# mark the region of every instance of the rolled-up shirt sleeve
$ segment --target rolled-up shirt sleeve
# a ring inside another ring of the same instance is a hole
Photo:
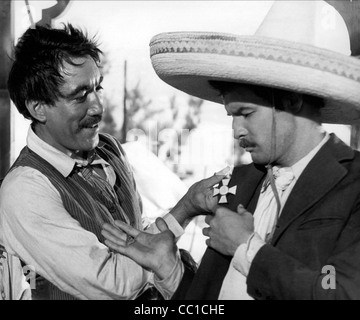
[[[130,259],[117,253],[110,252],[108,248],[98,240],[94,234],[84,229],[64,208],[59,194],[48,179],[38,171],[30,168],[18,167],[9,173],[3,183],[0,195],[0,202],[1,232],[3,232],[3,240],[8,252],[21,258],[25,263],[34,267],[36,272],[44,277],[62,290],[80,299],[134,299],[153,283],[167,300],[175,291],[182,277],[183,267],[179,258],[174,268],[174,272],[167,278],[161,281],[156,280],[153,273],[146,270]]]
[[[162,217],[166,223],[168,228],[173,233],[175,238],[178,239],[184,234],[184,230],[173,216],[174,215],[167,213],[169,214],[166,214]],[[154,234],[158,233],[160,232],[155,223],[147,224],[145,226],[146,232]]]

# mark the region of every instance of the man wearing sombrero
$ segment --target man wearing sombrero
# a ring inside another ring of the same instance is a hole
[[[155,36],[150,43],[153,67],[161,79],[186,93],[208,100],[224,104],[227,112],[233,119],[234,136],[252,156],[253,164],[235,168],[225,189],[236,187],[236,192],[226,194],[226,203],[213,207],[214,214],[205,217],[209,227],[202,231],[208,238],[208,248],[194,277],[185,276],[173,299],[360,299],[360,154],[346,145],[333,134],[325,133],[320,123],[355,124],[360,122],[360,61],[350,56],[349,36],[344,22],[339,13],[323,1],[276,1],[254,36],[243,36],[228,34],[195,32],[166,33]],[[150,259],[159,259],[160,249],[147,261],[141,260],[136,243],[120,249],[143,265],[151,267]],[[140,244],[147,235],[135,233]],[[113,231],[113,239],[116,243],[117,232]],[[170,243],[169,248],[165,254],[172,254]],[[114,249],[119,249],[120,245],[112,244]],[[123,228],[127,232],[135,231]],[[152,248],[158,247],[152,242]]]

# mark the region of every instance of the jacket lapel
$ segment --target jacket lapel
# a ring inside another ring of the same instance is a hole
[[[271,244],[276,244],[277,240],[295,219],[296,219],[328,193],[334,186],[340,182],[347,173],[347,169],[339,162],[346,159],[352,159],[354,156],[354,151],[334,135],[332,134],[328,142],[324,145],[310,162],[295,185],[286,203],[279,219],[277,228]]]
[[[232,210],[236,211],[238,205],[241,204],[249,210],[248,206],[258,188],[259,185],[263,180],[267,172],[265,167],[252,164],[251,165],[242,167],[235,168],[232,175],[231,179],[229,183],[229,187],[237,186],[236,194],[233,196],[229,194],[229,205],[225,206]]]

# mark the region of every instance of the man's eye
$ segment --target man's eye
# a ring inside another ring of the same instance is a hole
[[[76,98],[75,99],[76,102],[81,103],[85,102],[89,93],[91,92],[89,91],[87,92],[85,92],[84,95],[81,96]],[[95,92],[98,92],[104,89],[103,88],[100,84],[99,86],[97,86],[95,90],[97,91]]]
[[[87,93],[82,96],[75,98],[75,101],[79,103],[85,102],[86,99],[88,94]]]
[[[253,112],[250,112],[242,115],[246,118],[253,114]]]

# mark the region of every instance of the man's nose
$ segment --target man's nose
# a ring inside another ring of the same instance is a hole
[[[101,93],[95,92],[94,91],[91,95],[90,106],[88,111],[89,115],[101,115],[104,111],[103,103],[103,99]]]
[[[244,117],[243,116],[239,116],[237,117],[233,117],[232,128],[233,128],[234,136],[235,139],[239,139],[247,135],[247,131],[245,127],[244,121]]]

